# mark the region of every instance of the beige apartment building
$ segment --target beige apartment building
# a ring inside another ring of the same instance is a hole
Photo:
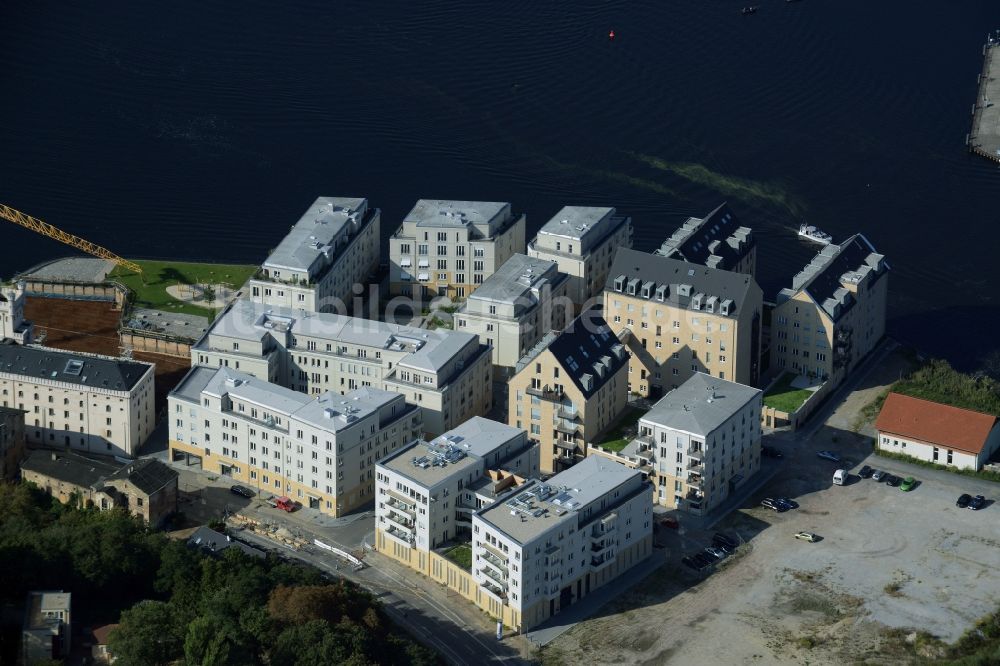
[[[604,297],[604,316],[631,353],[628,381],[630,391],[654,399],[679,386],[697,372],[752,386],[758,382],[761,341],[762,291],[750,275],[696,265],[680,260],[624,249],[618,252],[607,282]]]
[[[885,334],[889,265],[884,258],[863,235],[857,234],[839,245],[828,245],[800,272],[793,279],[791,287],[780,290],[772,317],[771,362],[776,371],[789,371],[823,381],[831,380],[839,384],[861,359],[871,352]]]
[[[714,268],[747,274],[756,278],[756,240],[749,227],[742,226],[727,204],[724,203],[703,218],[690,217],[653,254]]]
[[[489,410],[492,402],[492,369],[490,351],[475,335],[459,331],[419,329],[342,315],[304,312],[292,309],[266,306],[238,299],[217,318],[205,336],[192,347],[192,365],[232,368],[279,385],[315,396],[330,391],[342,394],[360,388],[372,387],[400,393],[410,403],[421,407],[424,431],[434,436]]]
[[[508,423],[529,431],[529,437],[539,443],[541,472],[547,474],[562,471],[586,457],[589,443],[612,424],[626,407],[629,354],[600,314],[599,308],[585,311],[562,332],[549,332],[518,363],[508,385]]]
[[[302,309],[313,312],[344,312],[352,306],[354,297],[362,293],[353,290],[355,284],[365,285],[378,269],[380,254],[380,210],[369,206],[366,198],[319,197],[271,253],[248,283],[248,297],[256,303]]]
[[[548,332],[565,328],[568,313],[573,307],[566,301],[568,280],[553,261],[531,258],[522,254],[515,254],[501,267],[471,294],[455,315],[456,330],[477,334],[484,343],[492,348],[492,359],[496,379],[509,376],[520,358]]]
[[[33,346],[0,345],[0,396],[3,406],[25,411],[25,439],[28,444],[65,447],[78,452],[134,457],[155,426],[154,397],[154,366],[148,363]]]
[[[30,344],[33,340],[33,323],[24,319],[25,286],[23,282],[17,282],[16,284],[0,286],[0,339],[9,339],[21,344]]]
[[[526,217],[512,212],[510,202],[478,202],[439,200],[420,200],[404,219],[401,225],[389,239],[390,294],[421,299],[438,296],[447,296],[454,300],[463,299],[490,276],[514,254],[524,251]]]
[[[290,497],[327,515],[340,516],[374,500],[374,468],[377,461],[421,435],[421,409],[406,402],[402,395],[376,388],[357,389],[342,395],[330,391],[311,397],[228,368],[194,367],[168,398],[170,459],[233,478],[257,490]]]
[[[577,312],[592,298],[602,291],[617,248],[631,248],[633,231],[630,217],[618,215],[614,207],[601,207],[566,206],[544,225],[528,246],[527,251],[529,256],[556,262],[560,271],[569,277],[568,295],[575,304]]]

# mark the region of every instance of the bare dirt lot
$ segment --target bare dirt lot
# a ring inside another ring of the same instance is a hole
[[[846,430],[865,400],[849,400],[808,437],[777,436],[766,442],[784,451],[783,468],[744,508],[729,515],[712,530],[739,536],[748,543],[710,574],[701,575],[680,564],[680,557],[710,544],[711,534],[682,529],[667,536],[670,564],[541,651],[545,663],[688,664],[785,664],[902,663],[904,637],[916,628],[953,642],[981,616],[995,610],[1000,596],[1000,506],[995,503],[978,512],[954,507],[960,493],[1000,495],[996,484],[867,456],[871,439]],[[863,463],[902,475],[913,475],[922,482],[911,493],[854,475],[849,486],[832,486],[832,473],[839,465],[816,458],[816,450],[831,449],[852,460],[856,471]],[[766,496],[793,498],[801,507],[779,514],[758,505]],[[872,397],[880,391],[879,382],[897,371],[875,372],[864,388]],[[792,536],[798,531],[812,531],[824,537],[818,544],[799,541]]]

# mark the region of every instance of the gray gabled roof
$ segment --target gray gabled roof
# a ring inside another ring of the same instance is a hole
[[[650,423],[705,437],[762,393],[759,389],[697,372],[685,382],[665,395],[639,420],[643,423]]]
[[[130,482],[147,495],[151,495],[168,485],[175,482],[179,476],[177,472],[158,460],[146,458],[125,465],[109,477],[106,481],[121,480],[126,480]]]
[[[111,476],[120,468],[120,464],[110,460],[98,460],[71,452],[59,452],[51,450],[34,450],[21,463],[22,469],[80,487],[91,488],[98,488],[102,486],[105,479]]]
[[[32,379],[41,379],[114,391],[130,391],[152,368],[152,364],[34,346],[0,345],[0,372],[23,375]]]

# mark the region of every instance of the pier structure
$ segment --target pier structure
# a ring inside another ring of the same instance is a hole
[[[979,76],[977,97],[972,109],[972,127],[966,141],[969,151],[1000,164],[1000,30],[989,35],[983,47],[984,62],[982,71]]]

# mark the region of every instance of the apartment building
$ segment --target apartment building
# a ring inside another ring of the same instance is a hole
[[[559,270],[569,276],[568,294],[579,310],[602,290],[617,248],[631,248],[633,231],[630,217],[617,214],[616,209],[611,207],[566,206],[544,225],[528,246],[527,251],[529,256],[556,262]]]
[[[637,437],[619,452],[597,451],[592,452],[641,470],[652,484],[654,503],[702,515],[712,510],[760,470],[762,390],[699,373],[696,374],[658,401],[639,421]]]
[[[629,355],[600,314],[600,310],[592,308],[585,311],[562,332],[549,332],[518,363],[508,385],[508,423],[528,430],[530,438],[540,444],[541,472],[548,474],[566,469],[586,457],[588,444],[612,424],[626,407]]]
[[[256,303],[302,309],[312,312],[329,311],[345,312],[360,293],[352,290],[355,284],[365,285],[378,268],[380,253],[380,210],[369,206],[366,198],[319,197],[271,253],[247,285],[250,299]]]
[[[472,528],[472,513],[495,500],[497,496],[539,474],[538,446],[528,439],[525,431],[480,417],[476,417],[431,441],[417,440],[383,459],[377,464],[376,534],[378,550],[422,572],[430,566],[429,552],[462,537],[467,540]]]
[[[15,284],[0,287],[0,339],[9,339],[21,344],[30,344],[33,340],[33,323],[24,319],[25,285],[23,281]]]
[[[742,226],[727,204],[724,203],[703,218],[690,217],[653,254],[714,268],[747,274],[756,278],[756,240],[749,227]]]
[[[565,328],[568,313],[573,307],[566,301],[568,277],[559,271],[556,262],[533,258],[517,253],[511,258],[471,294],[455,315],[456,329],[478,335],[484,343],[492,348],[492,359],[496,378],[509,376],[519,359],[548,332]]]
[[[47,663],[67,659],[71,656],[71,637],[72,633],[71,612],[71,592],[57,591],[37,591],[29,592],[26,604],[25,616],[21,638],[21,664]]]
[[[618,578],[652,554],[652,495],[640,472],[603,458],[591,457],[543,482],[532,480],[473,515],[473,559],[472,574],[478,590],[484,591],[490,603],[484,609],[522,632],[541,623]]]
[[[863,235],[856,234],[840,245],[829,245],[823,248],[804,269],[793,278],[791,287],[780,290],[771,319],[771,365],[779,371],[785,370],[824,381],[831,380],[839,384],[861,359],[871,352],[884,335],[886,322],[889,266],[885,259]]]
[[[17,476],[20,463],[25,454],[25,437],[24,428],[25,414],[22,410],[6,407],[0,407],[0,480],[14,480]]]
[[[192,347],[192,364],[232,368],[294,390],[316,395],[329,391],[343,394],[358,388],[373,387],[398,393],[422,409],[424,431],[436,436],[474,416],[487,413],[492,401],[492,368],[489,348],[471,333],[420,329],[329,313],[312,313],[237,300],[215,320],[208,333]]]
[[[753,386],[759,381],[761,337],[762,291],[750,275],[697,265],[680,260],[623,249],[618,252],[606,285],[604,297],[604,316],[631,353],[628,381],[630,391],[656,399],[671,389],[679,386],[697,372]]]
[[[376,461],[421,435],[421,409],[407,403],[402,395],[372,387],[359,388],[342,395],[328,391],[312,397],[229,368],[194,367],[168,398],[170,459],[198,465],[203,469],[230,477],[257,489],[287,496],[329,515],[338,516],[374,500],[374,468]]]
[[[463,299],[516,253],[525,251],[525,215],[513,213],[510,202],[478,202],[439,200],[419,200],[389,240],[390,276],[390,293],[420,299],[436,296],[447,296],[452,299]]]
[[[68,447],[73,451],[133,457],[155,427],[154,394],[154,366],[147,363],[40,347],[0,344],[0,394],[4,406],[25,411],[25,439],[28,444]]]

